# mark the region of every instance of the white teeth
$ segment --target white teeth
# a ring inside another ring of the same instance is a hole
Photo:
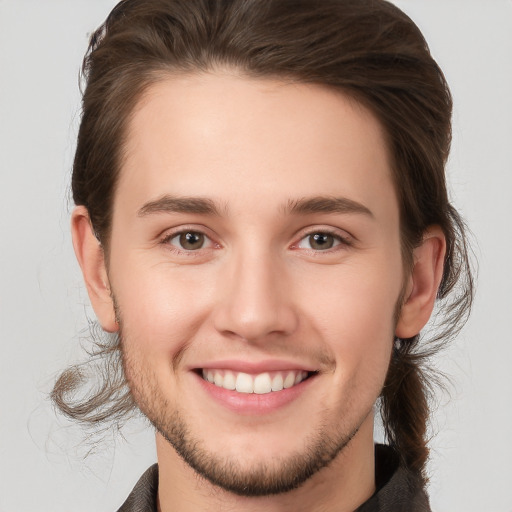
[[[281,374],[276,374],[274,378],[272,380],[271,387],[272,391],[281,391],[283,388],[283,378]]]
[[[223,376],[220,372],[216,371],[214,374],[214,383],[216,386],[223,387],[224,380]]]
[[[271,379],[269,373],[264,373],[255,377],[254,382],[254,393],[260,394],[264,394],[272,392]]]
[[[223,387],[228,390],[235,390],[236,388],[236,382],[235,375],[230,371],[226,371],[224,375],[224,382],[222,387]]]
[[[295,373],[290,371],[284,380],[283,386],[286,390],[287,389],[291,387],[295,384]]]
[[[203,370],[203,378],[209,382],[212,383],[214,383],[214,372],[210,370]]]
[[[271,392],[276,392],[293,387],[303,381],[308,377],[308,372],[304,371],[272,372],[267,372],[256,375],[252,375],[241,372],[233,372],[228,370],[208,369],[204,369],[201,374],[205,380],[219,387],[229,390],[235,390],[240,393],[244,393],[267,394]]]
[[[239,373],[236,379],[236,391],[243,393],[253,393],[254,389],[254,385],[253,378],[249,374],[243,373]]]
[[[303,371],[302,372],[298,372],[295,377],[295,381],[294,383],[295,385],[299,383],[303,380],[305,380],[307,376],[307,372]]]

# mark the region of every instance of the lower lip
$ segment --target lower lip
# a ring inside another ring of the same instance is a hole
[[[284,407],[300,397],[317,377],[313,375],[298,384],[283,390],[264,394],[248,393],[242,393],[235,391],[225,389],[215,385],[205,380],[199,375],[194,373],[201,386],[208,394],[213,399],[228,409],[239,414],[252,415],[260,415],[274,412]]]

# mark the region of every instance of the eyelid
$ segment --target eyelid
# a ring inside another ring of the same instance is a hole
[[[291,245],[291,249],[302,249],[299,247],[299,243],[309,236],[316,234],[327,234],[336,238],[340,243],[331,248],[322,251],[313,249],[303,249],[315,252],[316,253],[335,251],[340,246],[350,247],[354,244],[355,238],[346,231],[338,228],[319,225],[317,226],[310,226],[301,230],[295,238],[296,242]]]
[[[207,250],[220,247],[220,244],[214,240],[208,229],[203,226],[193,225],[180,225],[180,226],[164,231],[163,234],[158,237],[158,244],[166,246],[171,250],[179,254],[183,254],[189,256],[194,256]],[[209,242],[208,246],[195,250],[188,250],[169,243],[171,240],[184,233],[189,233],[187,232],[202,234]]]
[[[158,238],[159,245],[166,245],[175,252],[191,256],[198,255],[206,250],[222,247],[210,233],[209,229],[201,225],[181,225],[164,231]],[[290,249],[301,249],[298,245],[307,237],[319,233],[328,234],[336,238],[340,243],[329,249],[323,251],[312,249],[303,249],[316,253],[335,251],[339,246],[349,247],[353,245],[356,238],[346,231],[338,228],[322,225],[316,225],[303,228],[294,237],[296,241],[291,244]],[[182,249],[168,242],[179,235],[188,232],[194,232],[202,234],[209,242],[208,246],[195,250]]]

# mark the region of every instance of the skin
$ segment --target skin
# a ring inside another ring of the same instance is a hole
[[[412,269],[405,269],[401,258],[398,205],[391,177],[391,164],[382,130],[374,116],[355,101],[324,87],[242,77],[229,71],[171,77],[152,87],[138,105],[129,128],[125,157],[115,197],[108,263],[93,235],[85,207],[76,208],[72,222],[74,245],[98,319],[105,330],[122,334],[125,372],[137,404],[158,429],[159,510],[323,510],[352,511],[374,493],[373,408],[383,386],[395,335],[406,338],[419,332],[430,316],[441,276],[445,245],[443,233],[433,225],[414,254]],[[225,363],[286,366],[314,371],[286,404],[271,402],[279,392],[269,394],[270,408],[242,393],[234,408],[215,398],[196,371],[202,368],[224,368]],[[266,483],[282,475],[291,459],[298,461],[291,474],[313,458],[324,457],[315,473],[286,493],[244,497],[226,489],[226,482],[235,472],[240,481]],[[214,467],[205,480],[181,457],[193,448]],[[313,198],[343,198],[338,207],[319,212],[304,207],[304,201]],[[187,203],[187,211],[176,211],[176,198],[200,198],[216,205],[215,214]],[[204,242],[187,249],[180,245],[180,235],[187,232],[204,234]],[[176,426],[187,439],[176,451]],[[316,246],[311,236],[318,233],[326,243]],[[397,321],[395,315],[400,296],[404,301]]]

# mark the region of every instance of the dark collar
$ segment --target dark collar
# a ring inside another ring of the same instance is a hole
[[[399,467],[398,458],[391,448],[383,445],[376,445],[375,453],[376,457],[376,479],[377,491],[370,499],[358,508],[355,512],[431,512],[428,499],[419,476],[403,468]],[[158,465],[154,464],[144,473],[128,498],[117,512],[157,512]]]
[[[135,486],[132,492],[118,511],[119,512],[157,512],[158,469],[158,465],[154,464],[143,474]]]
[[[394,451],[388,446],[376,444],[375,448],[376,480],[377,490],[373,496],[354,512],[431,512],[428,498],[425,492],[423,483],[420,476],[400,466],[398,457]]]

